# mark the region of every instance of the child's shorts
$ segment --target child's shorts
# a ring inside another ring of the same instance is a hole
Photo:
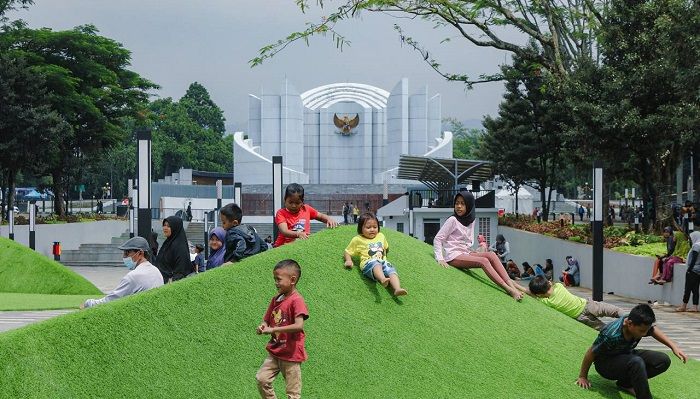
[[[377,264],[381,264],[383,273],[385,277],[389,277],[392,274],[397,274],[396,269],[387,261],[371,260],[366,263],[362,270],[363,275],[372,280],[376,281],[373,273],[373,269]]]

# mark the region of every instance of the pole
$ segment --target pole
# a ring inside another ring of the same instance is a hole
[[[205,258],[208,259],[209,257],[209,247],[208,243],[209,237],[209,226],[208,215],[209,213],[205,211],[204,214],[204,240],[205,254]]]
[[[14,209],[12,208],[13,209],[9,209],[9,238],[10,240],[14,240]]]
[[[137,185],[138,212],[137,216],[138,220],[138,235],[142,237],[148,241],[151,234],[151,139],[151,131],[145,127],[141,127],[136,131],[137,139],[137,165],[138,187]]]
[[[234,202],[241,207],[242,207],[242,183],[238,182],[234,184]]]
[[[275,242],[279,233],[277,225],[274,222],[274,216],[277,210],[281,209],[283,205],[283,156],[272,156],[272,176],[273,208],[273,239]]]
[[[217,205],[217,208],[215,209],[219,210],[222,208],[223,188],[223,183],[221,179],[220,179],[216,181]]]
[[[29,214],[29,245],[32,250],[35,250],[36,245],[35,234],[35,224],[36,210],[34,202],[28,202]]]
[[[387,173],[389,172],[384,172],[383,175],[383,198],[382,205],[384,206],[388,204],[388,184]]]
[[[593,161],[593,168],[594,210],[592,224],[593,246],[593,300],[598,301],[602,301],[603,297],[603,224],[605,208],[603,202],[604,187],[603,186],[603,169],[601,161]]]

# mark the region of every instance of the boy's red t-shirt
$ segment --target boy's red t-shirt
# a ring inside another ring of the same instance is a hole
[[[318,211],[309,205],[304,204],[296,214],[291,213],[285,208],[279,209],[275,216],[274,224],[286,223],[289,230],[292,231],[303,231],[310,235],[310,222],[318,217]],[[273,247],[277,247],[294,241],[296,238],[287,237],[279,233]]]
[[[292,294],[278,302],[279,295],[273,297],[263,319],[270,327],[279,327],[294,324],[295,318],[301,316],[304,320],[308,319],[308,310],[302,296],[295,290]],[[277,333],[271,334],[271,338],[266,348],[270,354],[282,360],[294,362],[302,362],[308,359],[305,349],[305,333],[301,331],[293,333]]]

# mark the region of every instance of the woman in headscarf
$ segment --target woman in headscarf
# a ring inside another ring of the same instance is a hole
[[[675,250],[677,241],[673,233],[673,229],[669,226],[664,228],[663,235],[667,249],[666,254],[662,256],[658,256],[654,263],[652,273],[652,277],[649,282],[649,284],[662,284],[671,280],[672,276],[672,265],[683,261],[677,258],[677,262],[673,262],[667,267],[666,262],[672,258]]]
[[[523,295],[520,291],[526,290],[519,286],[511,279],[497,255],[493,252],[477,252],[472,248],[473,244],[475,212],[475,198],[471,192],[462,189],[454,198],[454,214],[448,218],[434,239],[434,248],[436,261],[444,267],[469,268],[481,267],[488,277],[516,300],[521,300]]]
[[[580,286],[580,266],[577,260],[571,256],[567,256],[566,259],[568,266],[562,273],[562,276],[558,279],[567,286]]]
[[[507,242],[502,234],[498,234],[496,238],[496,242],[488,249],[493,251],[497,254],[501,261],[501,263],[506,264],[507,257],[510,253],[509,243]]]
[[[695,231],[690,234],[690,238],[692,246],[687,256],[687,266],[684,296],[682,305],[675,311],[683,312],[688,311],[695,312],[699,312],[700,292],[700,231]],[[693,306],[689,308],[687,306],[692,292],[693,299]]]
[[[226,232],[222,227],[217,227],[210,231],[209,238],[210,255],[206,265],[206,271],[218,267],[224,263],[225,246]]]
[[[193,272],[193,267],[190,258],[190,253],[182,219],[176,216],[171,216],[163,220],[163,232],[166,239],[163,243],[156,259],[156,265],[161,272],[165,283],[181,279]]]

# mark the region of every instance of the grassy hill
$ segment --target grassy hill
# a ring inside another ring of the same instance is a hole
[[[268,337],[254,334],[275,288],[271,269],[278,260],[296,258],[304,270],[298,287],[309,307],[310,317],[305,326],[309,359],[302,367],[304,398],[598,398],[623,397],[611,383],[591,372],[592,390],[586,391],[574,386],[582,355],[596,336],[595,331],[528,298],[519,304],[487,281],[483,273],[440,268],[432,258],[432,248],[405,235],[386,230],[390,246],[389,259],[396,265],[409,296],[394,299],[385,288],[361,278],[359,269],[344,270],[341,254],[355,231],[351,226],[315,234],[310,238],[177,283],[97,307],[0,334],[0,397],[80,398],[109,397],[189,398],[194,397],[257,398],[254,376],[266,355],[264,348]],[[694,383],[700,373],[700,363],[681,364],[675,359],[670,371],[650,382],[656,398],[700,398],[700,386]],[[284,398],[282,377],[275,381],[279,396]]]
[[[24,246],[6,238],[0,237],[0,292],[35,294],[86,295],[100,295],[103,293],[86,279],[64,266]]]

